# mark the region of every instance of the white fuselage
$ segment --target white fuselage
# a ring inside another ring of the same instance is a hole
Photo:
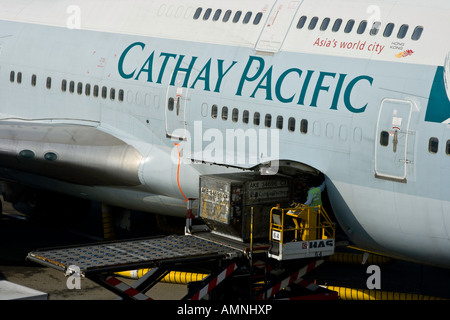
[[[450,47],[447,43],[450,7],[443,1],[433,1],[425,6],[422,1],[399,1],[372,6],[371,1],[268,1],[137,1],[1,1],[0,6],[0,114],[2,123],[25,125],[72,125],[95,128],[124,142],[140,154],[136,175],[139,182],[128,186],[88,185],[74,183],[46,175],[1,169],[0,174],[5,178],[135,209],[181,215],[185,213],[185,198],[198,198],[198,178],[200,174],[246,169],[268,161],[283,160],[302,164],[322,172],[326,178],[327,191],[336,217],[349,238],[358,246],[392,256],[446,267],[450,266],[450,148],[449,103],[447,83]],[[251,143],[231,145],[234,136],[246,135]],[[58,144],[41,144],[42,153],[57,152]],[[108,166],[108,160],[95,162],[98,157],[108,157],[107,151],[88,160]],[[365,32],[357,33],[362,20],[368,22]],[[408,25],[406,37],[398,39],[403,25]],[[349,20],[355,20],[353,29],[346,33],[345,28]],[[383,34],[389,23],[393,24],[392,35]],[[339,18],[343,21],[338,31],[332,28]],[[421,27],[423,31],[417,40],[411,38]],[[369,31],[381,21],[378,33]],[[32,149],[31,145],[18,147],[17,151]],[[229,21],[222,21],[230,9]],[[254,123],[255,116],[260,118],[259,124]],[[317,25],[310,24],[317,16]]]

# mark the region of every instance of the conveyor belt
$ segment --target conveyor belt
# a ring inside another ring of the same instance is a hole
[[[79,267],[82,275],[104,272],[114,272],[128,270],[135,268],[150,268],[173,264],[205,261],[213,259],[223,259],[229,257],[241,256],[245,253],[238,248],[234,248],[214,242],[188,235],[182,236],[175,235],[159,238],[143,239],[104,243],[72,247],[38,250],[29,253],[27,259],[37,263],[63,271],[73,265]]]

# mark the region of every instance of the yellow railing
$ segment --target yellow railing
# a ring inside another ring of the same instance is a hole
[[[295,241],[306,241],[335,238],[335,226],[322,206],[308,207],[310,206],[301,205],[294,208],[285,208],[275,207],[270,210],[270,220],[271,224],[270,229],[270,240],[275,242],[284,243]]]

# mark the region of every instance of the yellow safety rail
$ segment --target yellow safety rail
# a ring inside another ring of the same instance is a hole
[[[270,219],[271,223],[270,228],[270,240],[279,243],[285,243],[295,241],[305,241],[329,239],[335,239],[335,225],[331,220],[322,205],[313,207],[301,205],[294,208],[285,208],[275,207],[270,210]]]

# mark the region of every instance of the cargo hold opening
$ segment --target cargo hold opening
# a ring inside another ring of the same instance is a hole
[[[243,242],[248,242],[250,237],[251,223],[251,216],[253,211],[253,239],[262,240],[267,240],[269,236],[270,210],[277,205],[283,208],[289,208],[295,203],[304,203],[307,199],[308,191],[311,186],[320,186],[324,181],[324,174],[308,166],[288,162],[281,163],[277,175],[261,175],[257,172],[249,172],[205,175],[200,177],[199,190],[199,216],[206,224],[212,232],[231,239]],[[331,212],[326,187],[322,194],[322,202],[325,208]]]

